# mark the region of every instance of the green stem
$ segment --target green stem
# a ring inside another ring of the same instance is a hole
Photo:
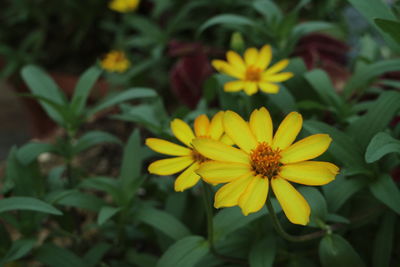
[[[202,181],[203,197],[203,201],[206,212],[207,220],[207,232],[208,241],[210,245],[210,250],[213,255],[223,260],[235,263],[246,264],[247,264],[247,262],[241,259],[231,257],[220,254],[216,251],[214,244],[214,239],[213,218],[213,214],[212,205],[211,201],[212,191],[210,187],[206,182]]]

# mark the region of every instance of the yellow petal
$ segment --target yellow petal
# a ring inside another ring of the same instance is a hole
[[[316,134],[305,138],[295,143],[286,149],[281,152],[281,158],[280,162],[285,164],[308,160],[315,158],[324,153],[328,148],[332,140],[328,134]]]
[[[276,73],[282,70],[288,66],[289,62],[289,60],[287,59],[285,59],[278,62],[265,71],[263,74],[267,75],[271,75]]]
[[[264,70],[270,63],[272,56],[272,50],[270,45],[264,45],[261,49],[259,53],[258,59],[256,65],[256,67],[261,68],[259,69]]]
[[[248,153],[257,146],[257,142],[248,125],[238,114],[232,111],[226,111],[224,114],[223,123],[226,134],[242,149]]]
[[[258,82],[258,86],[260,87],[260,90],[266,93],[270,94],[274,94],[278,93],[280,88],[279,85],[267,82]]]
[[[224,132],[222,121],[223,117],[224,111],[220,111],[214,115],[212,119],[209,127],[209,131],[208,135],[209,135],[211,139],[218,140],[220,139]]]
[[[255,136],[257,141],[261,143],[262,142],[267,142],[270,146],[272,142],[272,138],[273,126],[272,121],[270,115],[268,111],[265,107],[263,107],[258,110],[257,109],[253,111],[250,117],[250,121],[249,123],[251,130]]]
[[[168,155],[179,156],[189,155],[191,154],[191,150],[187,148],[173,143],[168,141],[156,138],[147,138],[145,142],[148,147],[157,152],[160,153]]]
[[[219,161],[232,162],[247,164],[249,164],[249,155],[239,149],[232,147],[221,142],[210,139],[204,138],[198,138],[193,141],[193,145],[196,150],[201,154],[210,159]]]
[[[226,74],[230,76],[235,77],[239,79],[243,79],[245,73],[224,61],[220,60],[213,60],[212,63],[213,67],[218,71]]]
[[[192,187],[199,181],[200,177],[195,171],[199,168],[199,164],[196,162],[192,164],[192,165],[179,175],[175,181],[174,186],[175,191],[180,192],[181,192],[191,187]]]
[[[256,63],[258,59],[258,50],[255,48],[248,48],[245,52],[244,57],[246,65],[248,66],[256,64]]]
[[[293,73],[289,72],[282,72],[284,73],[274,74],[270,74],[262,75],[262,80],[266,82],[282,82],[287,80],[293,77],[294,76]]]
[[[153,174],[162,175],[171,175],[181,171],[187,167],[194,162],[194,161],[191,156],[184,156],[182,157],[177,157],[166,159],[158,160],[150,164],[148,168],[148,171]]]
[[[338,173],[339,169],[336,165],[328,162],[312,161],[304,161],[306,162],[292,163],[294,164],[283,165],[280,170],[279,175],[283,178],[296,183],[307,185],[324,185],[332,181]]]
[[[257,84],[256,82],[246,82],[244,85],[244,90],[247,95],[249,95],[249,96],[254,94],[257,93],[258,89]]]
[[[279,148],[283,150],[290,146],[296,138],[301,129],[302,125],[302,117],[299,113],[295,112],[290,112],[281,123],[273,139],[273,143],[272,148],[277,149],[275,148]]]
[[[170,126],[173,133],[176,138],[189,147],[191,147],[191,143],[195,136],[192,130],[187,123],[179,119],[175,119],[171,122]]]
[[[207,182],[213,184],[225,183],[230,182],[245,174],[250,174],[251,170],[250,165],[246,164],[228,162],[212,161],[204,162],[196,172]]]
[[[225,134],[220,138],[220,142],[221,142],[225,144],[230,146],[234,145],[234,143],[232,139],[226,134]]]
[[[246,68],[245,65],[245,64],[241,56],[237,53],[233,51],[228,51],[226,55],[227,59],[229,63],[230,64],[236,68],[244,72]]]
[[[251,181],[253,176],[248,174],[245,174],[245,175],[223,186],[216,192],[215,197],[214,206],[215,208],[226,207],[231,207],[237,205],[238,205],[238,201],[239,199],[246,189],[248,185]]]
[[[310,208],[307,202],[301,194],[288,182],[282,178],[276,177],[270,181],[275,195],[279,202],[285,214],[289,221],[295,224],[307,225],[309,221],[310,212]]]
[[[234,81],[226,82],[224,85],[224,91],[229,92],[236,92],[242,90],[245,86],[246,82],[239,80]]]
[[[238,201],[239,206],[241,207],[242,212],[246,217],[250,213],[256,212],[260,210],[264,205],[266,201],[268,193],[269,188],[269,184],[268,179],[264,179],[259,176],[255,176],[257,177],[253,177],[247,188]]]
[[[208,117],[204,114],[202,114],[197,117],[194,122],[194,128],[196,137],[207,136],[209,129],[210,122]]]

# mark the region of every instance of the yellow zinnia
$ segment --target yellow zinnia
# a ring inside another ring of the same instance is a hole
[[[100,64],[102,68],[108,71],[113,72],[119,72],[121,73],[126,71],[129,67],[130,66],[130,62],[123,51],[114,50],[105,55],[105,57],[101,60]]]
[[[214,184],[227,183],[216,192],[214,207],[219,208],[239,205],[244,215],[259,211],[266,202],[270,183],[276,197],[288,219],[293,223],[305,225],[309,222],[310,208],[306,200],[288,181],[306,185],[325,185],[334,179],[338,172],[339,168],[332,163],[308,160],[318,157],[327,150],[331,142],[331,138],[326,134],[315,134],[296,142],[292,145],[302,127],[302,116],[295,111],[286,116],[273,137],[273,125],[269,112],[264,108],[252,112],[249,122],[244,121],[239,115],[232,111],[226,111],[223,120],[225,132],[239,148],[233,147],[214,140],[199,138],[193,141],[194,148],[203,155],[212,160],[204,163],[197,172],[205,181]]]
[[[111,0],[113,1],[109,2],[109,8],[112,10],[119,12],[124,13],[136,10],[140,2],[139,0]]]
[[[228,51],[226,55],[227,61],[219,60],[213,60],[212,63],[213,67],[218,71],[238,79],[238,80],[228,82],[224,84],[224,91],[229,92],[235,92],[244,90],[247,95],[252,95],[260,90],[271,94],[278,93],[280,86],[274,83],[286,81],[294,75],[290,72],[277,73],[286,68],[289,63],[288,59],[281,60],[269,68],[268,67],[272,58],[271,46],[265,44],[260,50],[260,51],[255,48],[248,48],[244,54],[244,59],[237,53],[233,51]]]
[[[149,165],[148,170],[151,173],[159,175],[170,175],[178,173],[185,169],[178,177],[175,182],[175,191],[182,191],[193,186],[199,181],[200,177],[195,171],[208,159],[197,152],[192,146],[192,141],[197,137],[201,137],[207,140],[220,140],[224,142],[229,139],[223,135],[222,117],[224,112],[221,111],[215,114],[211,120],[204,114],[197,117],[194,122],[194,133],[188,124],[179,119],[174,119],[171,123],[171,129],[175,137],[184,144],[187,146],[185,147],[157,138],[146,138],[146,145],[155,151],[166,155],[177,156],[172,158],[159,160],[154,162]]]

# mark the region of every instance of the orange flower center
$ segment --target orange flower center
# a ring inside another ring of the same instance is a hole
[[[261,175],[265,178],[271,179],[279,173],[281,164],[279,161],[281,157],[280,154],[280,149],[273,149],[265,142],[261,142],[255,149],[251,151],[250,155],[251,161],[251,165],[253,170],[257,175]]]
[[[247,79],[245,80],[257,82],[260,81],[261,75],[261,69],[253,66],[249,66],[246,71],[245,77]]]
[[[200,154],[199,152],[194,149],[192,149],[192,156],[193,160],[201,164],[202,163],[209,160],[209,159]]]

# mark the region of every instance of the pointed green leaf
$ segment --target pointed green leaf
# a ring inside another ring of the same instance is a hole
[[[92,247],[85,255],[83,258],[84,261],[87,267],[91,267],[98,266],[100,261],[104,256],[111,248],[112,247],[110,244],[103,242],[101,242]]]
[[[0,200],[0,213],[9,211],[20,210],[27,210],[41,212],[56,215],[62,215],[62,212],[47,203],[35,198],[27,197],[8,197],[10,198],[5,198]]]
[[[46,152],[56,152],[56,150],[55,146],[51,145],[52,144],[44,143],[33,142],[23,145],[17,152],[17,157],[20,162],[25,165],[29,165],[31,163],[35,160],[36,160],[39,155]]]
[[[373,137],[366,150],[365,156],[366,162],[370,163],[374,162],[378,160],[387,154],[395,152],[400,153],[400,140],[395,139],[388,134],[384,132],[379,132]]]
[[[102,225],[103,224],[115,215],[121,210],[121,207],[115,207],[107,206],[103,206],[100,210],[98,215],[97,222],[98,225]]]
[[[273,267],[274,260],[276,255],[277,249],[276,241],[273,235],[268,235],[268,236],[260,240],[253,245],[250,251],[249,258],[250,267]]]
[[[0,264],[3,264],[17,260],[23,257],[31,251],[37,240],[33,239],[20,239],[13,242],[11,247],[2,260],[1,258],[0,260]]]
[[[391,176],[387,174],[383,174],[371,183],[370,183],[369,187],[372,193],[375,197],[394,211],[398,214],[400,214],[400,193],[399,189],[393,180]]]
[[[70,251],[64,248],[59,247],[52,244],[45,244],[38,250],[35,256],[36,260],[48,266],[53,267],[72,267],[70,266],[79,267],[83,267],[87,266],[77,255]]]
[[[380,220],[380,225],[375,237],[373,254],[372,257],[372,266],[377,267],[389,267],[392,257],[393,244],[395,233],[394,235],[395,228],[396,216],[393,212],[388,212],[383,216],[383,220]]]
[[[100,131],[90,131],[92,132],[88,132],[78,139],[77,143],[74,145],[73,150],[73,154],[77,154],[93,146],[104,143],[109,143],[122,144],[122,142],[115,136],[109,133]]]
[[[233,26],[231,25],[240,26],[254,26],[255,22],[252,20],[246,17],[238,15],[232,14],[222,14],[213,17],[204,22],[198,29],[197,31],[197,35],[201,34],[203,31],[212,26],[220,24],[224,25]]]

